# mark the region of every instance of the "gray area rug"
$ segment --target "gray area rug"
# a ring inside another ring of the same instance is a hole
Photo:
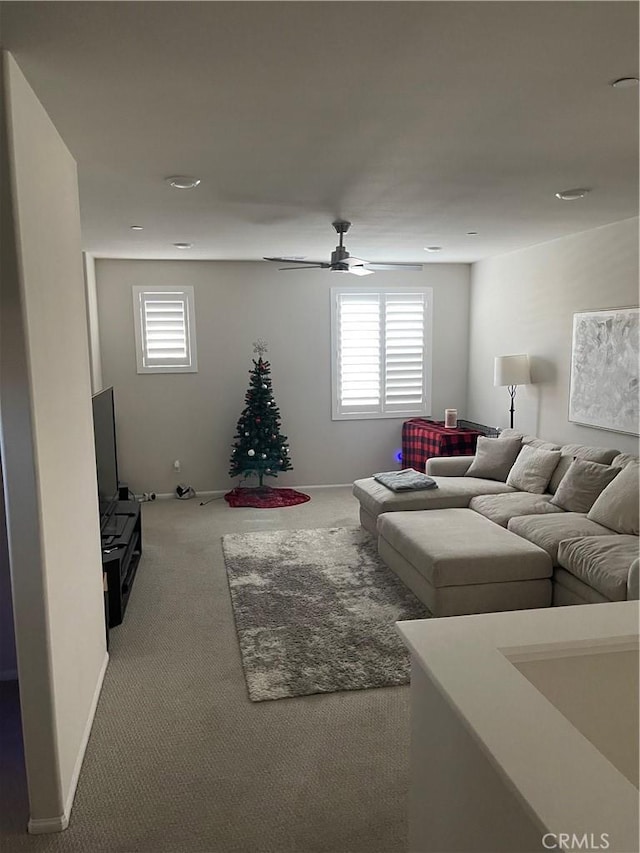
[[[255,702],[296,696],[406,684],[409,680],[409,657],[394,627],[394,621],[428,617],[425,607],[382,562],[377,553],[376,540],[361,528],[327,528],[223,535],[224,556],[249,698]]]

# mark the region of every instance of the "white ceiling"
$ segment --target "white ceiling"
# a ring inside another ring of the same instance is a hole
[[[616,90],[608,84],[617,77],[638,75],[638,3],[632,2],[12,2],[2,3],[2,43],[15,57],[78,162],[84,249],[105,257],[255,260],[269,254],[326,259],[337,240],[330,221],[341,216],[354,222],[345,243],[352,253],[371,261],[470,262],[634,216],[638,213],[638,89]],[[202,184],[193,191],[171,190],[162,180],[172,174],[195,174]],[[586,186],[593,191],[581,201],[560,202],[555,191]],[[186,253],[172,247],[178,240],[194,243]],[[437,256],[423,251],[430,244],[444,247]]]

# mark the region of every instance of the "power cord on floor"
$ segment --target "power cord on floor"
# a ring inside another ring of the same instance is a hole
[[[206,501],[202,501],[200,502],[200,506],[205,506],[213,501],[222,499],[225,495],[215,495],[210,498]]]
[[[224,494],[213,496],[206,501],[201,501],[199,506],[205,506],[215,500],[219,500],[224,498]],[[238,480],[238,484],[237,488],[240,488],[243,483],[252,478],[252,474],[246,474]]]

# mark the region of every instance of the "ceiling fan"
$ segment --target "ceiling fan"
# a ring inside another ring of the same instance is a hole
[[[372,274],[376,270],[381,271],[388,270],[418,271],[422,270],[422,265],[416,264],[394,263],[370,263],[365,260],[352,257],[343,244],[343,239],[350,227],[351,223],[345,220],[336,220],[332,224],[335,230],[339,235],[339,244],[332,253],[330,262],[310,261],[287,257],[265,257],[264,259],[269,261],[289,263],[299,265],[281,268],[282,271],[296,270],[317,268],[330,270],[335,272],[348,273],[361,276]]]

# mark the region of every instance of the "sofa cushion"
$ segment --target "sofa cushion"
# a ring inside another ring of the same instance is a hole
[[[583,514],[562,512],[558,514],[551,514],[520,516],[511,519],[508,524],[508,530],[517,534],[547,551],[556,566],[559,543],[565,539],[581,536],[611,536],[611,530],[589,519]]]
[[[551,577],[551,561],[542,550],[468,509],[450,509],[423,513],[415,512],[382,514],[378,517],[377,528],[379,535],[411,564],[433,587],[459,586],[527,580]]]
[[[502,526],[506,528],[510,519],[518,516],[551,513],[560,513],[564,511],[550,502],[551,495],[547,494],[542,495],[525,492],[516,492],[511,494],[485,495],[472,498],[469,505],[471,509]]]
[[[519,437],[523,445],[527,445],[532,447],[551,451],[560,450],[560,445],[540,439],[535,436],[527,434],[521,434],[518,430],[507,428],[500,433],[500,437]]]
[[[465,476],[505,482],[508,475],[522,447],[520,437],[506,438],[491,438],[482,436],[477,439],[476,453],[475,457]]]
[[[610,484],[604,489],[591,508],[588,514],[588,519],[604,525],[621,534],[639,535],[639,465],[630,464],[623,468]]]
[[[553,574],[553,606],[560,606],[597,603],[606,603],[611,600],[561,567],[555,567]]]
[[[578,458],[596,462],[607,465],[611,464],[612,460],[619,454],[618,450],[572,444],[568,444],[561,447],[561,452],[562,456],[551,478],[548,490],[553,493],[555,492],[571,464],[574,458]]]
[[[549,482],[551,476],[561,456],[560,451],[551,451],[539,448],[535,448],[529,445],[523,445],[519,454],[507,477],[507,484],[520,490],[536,494],[543,494]]]
[[[466,508],[471,498],[477,495],[511,492],[515,491],[504,483],[462,476],[460,477],[433,477],[438,485],[437,489],[413,492],[395,493],[372,478],[356,480],[353,486],[353,493],[365,510],[374,517],[383,512],[451,508]]]
[[[560,451],[560,445],[545,441],[534,436],[524,435],[522,439],[522,444],[537,449],[552,451]]]
[[[637,536],[615,534],[608,536],[590,536],[563,540],[558,549],[558,564],[579,579],[612,601],[627,600],[627,582],[630,566],[637,557],[639,541]]]
[[[588,513],[599,495],[622,469],[580,459],[574,459],[558,487],[551,503],[567,511],[582,513]]]
[[[611,466],[620,468],[624,468],[629,464],[640,464],[640,457],[632,454],[623,453],[619,453],[611,462]]]
[[[627,583],[627,600],[636,600],[640,599],[640,558],[636,558],[629,568],[629,571]]]

